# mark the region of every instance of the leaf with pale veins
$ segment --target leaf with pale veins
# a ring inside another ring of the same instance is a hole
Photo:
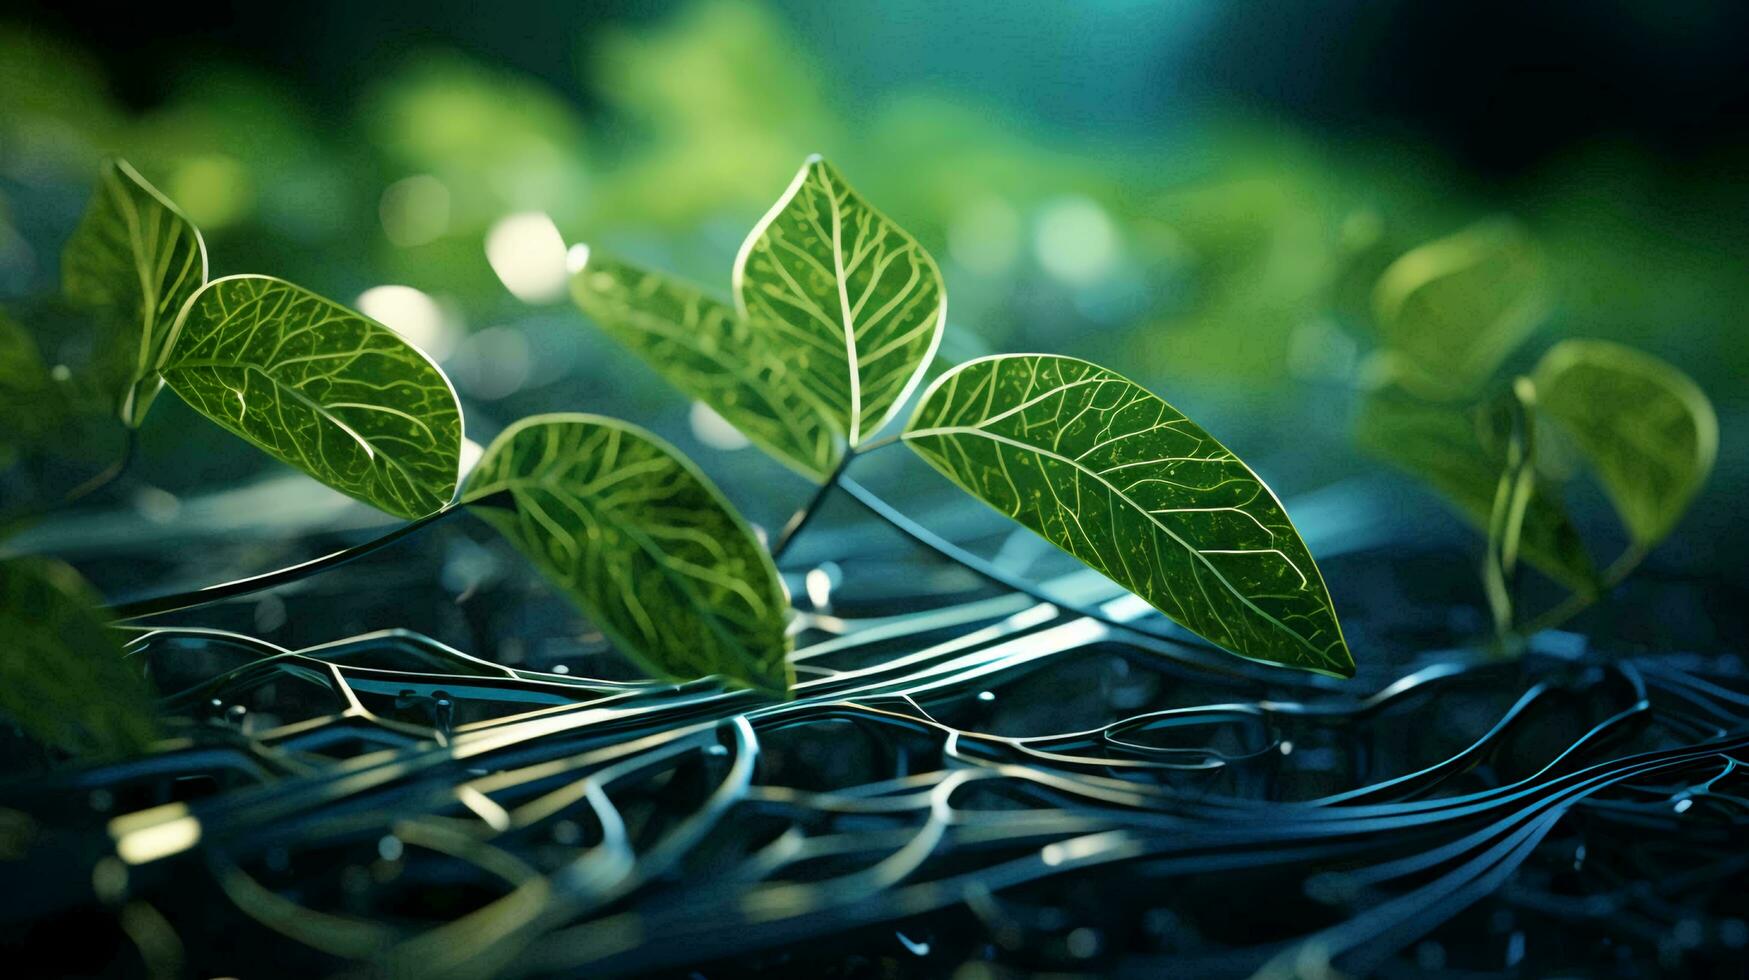
[[[772,561],[751,530],[714,485],[674,448],[637,426],[592,414],[551,414],[524,419],[504,431],[486,450],[467,480],[462,499],[530,559],[630,658],[652,676],[689,680],[714,674],[783,697],[793,684],[786,627],[787,598]]]
[[[336,489],[397,516],[415,519],[445,506],[455,494],[461,449],[461,414],[448,378],[418,349],[380,323],[281,279],[250,275],[216,279],[194,296],[177,321],[159,369],[170,388],[199,412],[263,450]]]
[[[600,254],[591,254],[584,267],[571,277],[573,299],[606,332],[635,353],[679,390],[707,404],[765,452],[811,479],[824,481],[844,455],[844,442],[825,414],[807,395],[795,370],[768,347],[764,332],[728,306],[688,283]]]
[[[941,377],[926,391],[902,437],[909,446],[957,484],[1130,590],[1180,624],[1241,657],[1347,677],[1355,667],[1318,567],[1273,493],[1247,466],[1205,431],[1155,395],[1114,373],[1080,359],[1048,355],[1002,355],[966,362]]]
[[[829,164],[817,156],[806,161],[783,196],[745,240],[734,269],[737,307],[758,329],[772,334],[768,346],[797,377],[812,400],[830,411],[830,419],[853,449],[875,434],[899,411],[937,350],[945,320],[946,292],[936,263],[915,239],[865,202]]]

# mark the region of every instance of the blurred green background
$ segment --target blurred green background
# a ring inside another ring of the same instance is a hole
[[[807,489],[714,425],[588,324],[563,296],[566,247],[596,244],[723,291],[738,244],[809,152],[825,152],[869,199],[918,236],[942,264],[950,298],[945,363],[996,350],[1068,352],[1107,364],[1149,385],[1224,438],[1289,499],[1351,478],[1395,479],[1352,447],[1348,422],[1374,346],[1367,304],[1378,271],[1406,249],[1497,214],[1516,217],[1547,250],[1557,299],[1554,313],[1508,365],[1530,365],[1557,336],[1609,337],[1655,353],[1693,375],[1717,403],[1723,431],[1720,468],[1661,562],[1737,579],[1748,537],[1734,511],[1749,459],[1749,354],[1741,319],[1749,304],[1749,145],[1740,47],[1749,18],[1738,4],[1504,4],[978,3],[695,0],[676,3],[424,4],[410,11],[333,2],[108,12],[29,3],[0,18],[0,300],[15,305],[56,288],[59,247],[76,222],[103,154],[122,153],[205,230],[215,274],[271,272],[363,309],[424,345],[455,378],[475,441],[532,411],[591,410],[634,419],[676,438],[760,520],[779,519]],[[145,477],[171,497],[272,470],[264,458],[167,400],[146,431]],[[1408,488],[1398,500],[1441,514],[1431,497]]]

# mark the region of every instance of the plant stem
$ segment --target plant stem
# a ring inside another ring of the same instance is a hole
[[[774,563],[780,559],[798,535],[814,518],[833,488],[837,486],[850,463],[859,453],[855,450],[848,450],[824,482],[820,484],[806,503],[794,513],[781,532],[770,553]]]
[[[284,585],[339,566],[384,548],[465,507],[455,503],[368,541],[304,562],[265,573],[191,591],[160,596],[114,606],[110,611],[114,621],[121,622],[191,608],[240,597]]]
[[[827,478],[816,490],[812,497],[786,523],[771,551],[774,563],[785,553],[796,537],[811,521],[832,489],[840,484],[844,474],[852,460],[898,442],[903,436],[896,434],[869,442],[858,448],[848,450]]]
[[[1644,559],[1648,553],[1643,546],[1636,544],[1630,546],[1610,565],[1597,589],[1590,593],[1572,593],[1563,601],[1527,623],[1521,625],[1518,631],[1522,636],[1530,636],[1536,633],[1559,626],[1594,604],[1622,582]]]
[[[856,455],[864,455],[899,442],[902,438],[902,434],[893,434],[864,444],[851,454]]]

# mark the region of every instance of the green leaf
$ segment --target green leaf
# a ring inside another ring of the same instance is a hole
[[[759,331],[772,333],[769,347],[798,378],[812,399],[829,410],[829,417],[853,449],[875,433],[895,415],[921,378],[940,341],[946,310],[945,288],[935,262],[917,241],[863,201],[825,161],[816,156],[806,161],[787,190],[744,242],[733,272],[737,307]]]
[[[768,349],[765,337],[734,310],[688,284],[597,253],[571,279],[571,292],[577,304],[611,336],[637,354],[678,389],[710,406],[763,450],[804,475],[823,482],[841,460],[844,450],[837,432],[826,422],[826,415],[806,394],[796,373]]]
[[[21,444],[27,444],[39,435],[45,421],[44,403],[53,395],[52,384],[35,343],[29,334],[0,309],[0,419],[4,419],[4,426],[0,428],[0,466],[8,465],[14,452]]]
[[[1498,219],[1475,224],[1450,236],[1420,246],[1399,257],[1381,274],[1373,294],[1376,327],[1399,368],[1400,380],[1417,393],[1433,397],[1459,397],[1476,389],[1546,316],[1552,303],[1542,253],[1520,226],[1508,220]]]
[[[185,303],[207,280],[207,254],[200,233],[171,202],[124,161],[111,159],[103,165],[92,201],[62,253],[63,291],[81,305],[108,311],[104,324],[114,332],[102,341],[110,347],[113,381],[119,394],[122,419],[137,427],[161,384],[152,369],[159,360],[174,320]]]
[[[37,345],[27,331],[9,316],[5,310],[0,310],[0,392],[29,392],[44,385],[47,377]]]
[[[334,488],[399,517],[416,518],[444,506],[454,496],[461,448],[461,412],[447,378],[424,354],[383,325],[286,281],[264,276],[232,276],[213,281],[193,298],[179,319],[160,371],[170,387],[196,410],[260,448]]]
[[[1695,383],[1683,373],[1657,358],[1610,342],[1567,339],[1549,350],[1533,374],[1542,411],[1567,431],[1603,486],[1635,544],[1642,549],[1650,548],[1669,534],[1709,475],[1717,455],[1718,425],[1711,403]]]
[[[465,485],[463,499],[537,565],[626,654],[652,676],[686,680],[714,674],[773,694],[786,695],[793,682],[786,625],[787,599],[771,559],[719,490],[674,448],[640,428],[605,417],[580,414],[555,414],[526,418],[507,429],[489,446]]]
[[[928,462],[964,488],[1132,591],[1183,626],[1244,658],[1351,677],[1354,666],[1319,570],[1275,496],[1249,468],[1215,439],[1158,397],[1115,373],[1081,360],[1048,355],[1004,355],[968,362],[943,375],[926,391],[903,439]]]
[[[1363,401],[1356,420],[1355,439],[1368,453],[1422,480],[1447,499],[1464,519],[1485,533],[1489,528],[1501,477],[1507,466],[1504,447],[1490,438],[1476,412],[1449,404],[1431,403],[1395,390],[1374,391]],[[1567,512],[1557,486],[1538,478],[1527,502],[1518,539],[1518,554],[1533,566],[1571,590],[1589,595],[1597,586],[1595,566]]]
[[[0,561],[0,664],[0,709],[33,738],[73,753],[110,756],[141,751],[156,736],[152,694],[140,674],[124,660],[120,644],[99,613],[100,600],[73,569],[57,561],[28,557]]]

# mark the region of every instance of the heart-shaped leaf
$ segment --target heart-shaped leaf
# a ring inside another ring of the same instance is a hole
[[[640,428],[601,416],[555,413],[522,419],[494,440],[468,478],[462,498],[540,568],[627,655],[653,676],[687,680],[714,674],[772,694],[786,695],[793,682],[786,625],[787,599],[772,560],[718,489],[674,448]]]
[[[806,161],[780,200],[755,228],[742,246],[733,274],[738,309],[759,329],[773,333],[769,347],[798,378],[812,400],[830,410],[830,419],[853,449],[879,430],[898,410],[920,380],[939,343],[945,319],[946,294],[937,265],[917,241],[861,199],[825,161],[815,156]]]
[[[1427,402],[1393,389],[1371,393],[1363,402],[1355,425],[1355,438],[1363,449],[1429,484],[1452,503],[1460,515],[1480,530],[1488,529],[1501,476],[1507,464],[1503,453],[1487,444],[1473,412],[1450,404]],[[1596,569],[1562,501],[1558,487],[1538,478],[1525,510],[1518,545],[1519,554],[1536,568],[1572,590],[1587,594],[1597,589]]]
[[[1669,534],[1709,475],[1717,455],[1718,421],[1709,399],[1689,377],[1660,359],[1617,344],[1594,340],[1566,340],[1552,347],[1537,366],[1534,377],[1540,410],[1567,431],[1595,473],[1637,547],[1648,549]]]
[[[207,279],[207,254],[200,233],[171,202],[124,161],[111,159],[102,166],[95,194],[62,254],[63,286],[68,296],[81,304],[108,312],[103,321],[114,333],[101,342],[114,361],[104,377],[119,391],[122,418],[137,427],[161,384],[154,371],[177,313]]]
[[[844,448],[838,432],[826,422],[827,414],[807,396],[794,370],[767,348],[764,336],[732,308],[688,284],[600,254],[593,254],[571,280],[572,295],[580,307],[606,332],[635,353],[678,389],[710,406],[763,450],[809,478],[824,481],[842,457]]]
[[[123,755],[143,749],[156,735],[152,695],[141,675],[124,661],[120,644],[99,613],[99,598],[72,568],[58,561],[29,557],[0,561],[0,695],[0,710],[34,738],[72,753],[106,756]]]
[[[454,496],[461,449],[461,411],[447,378],[423,353],[383,325],[286,281],[264,276],[234,276],[215,280],[199,292],[181,314],[159,370],[170,387],[196,410],[270,454],[338,490],[399,517],[417,518],[446,505]]]
[[[967,362],[942,376],[926,391],[902,438],[928,462],[964,488],[1133,592],[1185,627],[1243,658],[1351,677],[1354,667],[1320,572],[1274,494],[1248,467],[1215,439],[1160,398],[1113,372],[1079,359],[1048,355],[1004,355]]]
[[[1479,223],[1454,234],[1417,247],[1395,260],[1380,276],[1373,294],[1376,327],[1398,366],[1400,380],[1420,394],[1436,397],[1459,397],[1474,391],[1547,315],[1552,300],[1541,251],[1516,222],[1498,219]]]

